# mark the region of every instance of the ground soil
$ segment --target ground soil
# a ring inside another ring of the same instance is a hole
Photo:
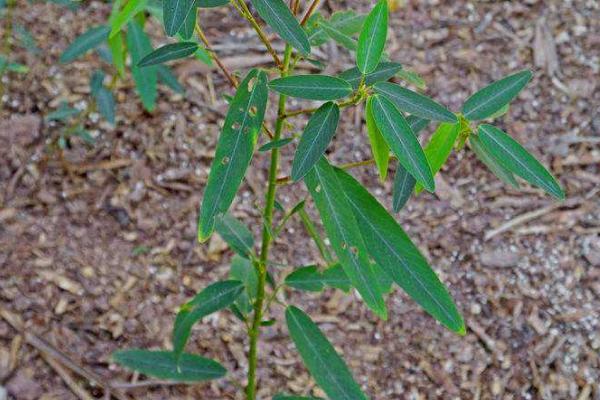
[[[468,150],[453,155],[437,181],[438,192],[412,199],[397,217],[448,286],[467,322],[468,334],[461,338],[438,325],[398,289],[388,298],[389,320],[382,323],[354,296],[331,290],[318,295],[287,291],[283,297],[307,310],[344,356],[362,386],[373,399],[600,399],[600,195],[600,90],[600,7],[596,1],[473,2],[428,0],[407,2],[391,16],[390,57],[421,73],[428,82],[427,93],[456,111],[471,91],[520,68],[533,69],[535,78],[498,123],[554,171],[569,196],[561,205],[526,184],[519,192],[500,183]],[[226,277],[231,253],[216,236],[207,246],[194,242],[197,212],[226,104],[221,94],[232,92],[218,72],[185,60],[174,65],[188,93],[182,97],[162,87],[156,112],[144,112],[128,78],[118,86],[118,120],[114,129],[91,114],[84,122],[97,140],[92,147],[76,139],[61,153],[54,145],[63,126],[43,120],[63,100],[83,108],[89,99],[88,82],[91,72],[104,64],[93,54],[63,66],[57,58],[75,36],[107,18],[111,5],[93,0],[72,11],[55,3],[19,1],[14,17],[34,38],[39,51],[31,53],[14,42],[12,57],[30,67],[28,75],[5,74],[0,123],[0,399],[77,399],[68,377],[95,398],[103,398],[101,387],[74,374],[72,365],[61,378],[52,354],[30,343],[40,337],[80,367],[100,375],[106,382],[127,382],[137,378],[109,361],[113,350],[129,347],[167,348],[176,307],[212,280]],[[189,350],[220,360],[230,372],[228,379],[192,386],[157,385],[126,390],[134,399],[241,399],[235,382],[244,380],[247,342],[241,323],[224,311],[208,318],[194,330]],[[260,399],[268,399],[280,390],[298,394],[321,394],[300,362],[284,326],[282,308],[274,307],[275,326],[265,328],[261,338]],[[202,17],[207,33],[230,67],[241,71],[264,61],[256,37],[230,11],[214,10]],[[268,156],[259,153],[232,209],[257,232]],[[346,111],[329,158],[339,163],[370,158],[360,114]],[[275,261],[295,266],[309,263],[319,255],[297,220],[276,242]],[[352,170],[387,206],[391,203],[391,182],[379,184],[373,167]],[[327,45],[318,50],[330,74],[351,66],[351,58],[342,50]],[[303,186],[282,187],[278,199],[287,208],[306,195]],[[348,7],[367,10],[367,1],[327,1],[323,13]],[[26,331],[18,332],[8,322],[13,316],[23,321]],[[289,172],[290,149],[285,150],[281,176]],[[154,24],[155,45],[164,42],[160,26]],[[273,273],[280,278],[292,268],[279,268]]]

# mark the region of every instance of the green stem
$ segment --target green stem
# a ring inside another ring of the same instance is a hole
[[[304,225],[307,232],[316,244],[319,251],[324,260],[327,264],[331,264],[333,261],[331,254],[328,249],[311,220],[307,212],[303,209],[299,210],[299,215]]]
[[[248,359],[249,364],[248,377],[248,383],[246,389],[246,400],[255,400],[257,384],[256,379],[258,341],[263,313],[263,306],[265,298],[265,289],[267,278],[267,264],[272,237],[268,228],[272,226],[273,215],[275,204],[275,198],[277,186],[277,176],[279,160],[279,149],[277,148],[272,150],[269,170],[268,185],[265,201],[264,222],[265,226],[262,233],[262,243],[260,257],[255,264],[258,274],[258,283],[256,300],[254,304],[254,315],[251,328],[249,332],[250,344]],[[279,140],[283,131],[286,100],[286,95],[279,95],[278,114],[273,140]],[[288,75],[292,50],[291,46],[286,45],[283,64],[280,75],[284,77]]]

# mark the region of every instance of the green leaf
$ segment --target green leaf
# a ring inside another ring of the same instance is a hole
[[[330,76],[320,75],[295,75],[287,77],[276,79],[269,82],[269,88],[280,93],[290,96],[300,98],[314,100],[334,100],[348,96],[352,91],[350,84],[342,79]]]
[[[125,75],[125,67],[126,49],[123,40],[123,35],[120,33],[114,36],[113,36],[108,39],[108,44],[111,54],[112,59],[112,63],[120,76],[122,79]]]
[[[297,269],[288,275],[285,279],[285,284],[290,287],[301,290],[306,291],[318,292],[324,289],[324,285],[322,275],[315,264],[310,266],[302,267]]]
[[[416,72],[412,70],[403,68],[403,69],[397,72],[396,76],[402,80],[417,87],[420,90],[426,90],[427,86],[425,80]]]
[[[60,104],[58,109],[50,113],[45,117],[45,121],[65,121],[70,118],[79,114],[81,111],[75,108],[71,107],[65,102],[63,100]]]
[[[533,185],[541,188],[556,198],[562,200],[566,197],[563,190],[552,175],[526,150],[517,142],[508,135],[499,129],[491,125],[483,124],[478,126],[478,135],[482,145],[487,149],[495,161],[514,174],[519,176]]]
[[[154,351],[138,349],[131,349],[127,350],[121,350],[113,353],[112,357],[115,362],[127,368],[156,378],[179,382],[195,382],[216,379],[223,377],[227,371],[216,361],[192,354],[184,353],[178,359],[175,353],[167,351]]]
[[[434,176],[439,171],[449,156],[458,137],[460,129],[460,123],[441,123],[431,137],[424,150],[426,156]],[[423,188],[419,183],[416,188],[416,194],[419,194]]]
[[[198,44],[194,42],[180,42],[178,43],[173,43],[165,45],[153,51],[142,59],[138,64],[139,67],[144,67],[162,63],[172,60],[186,57],[194,53],[198,49]]]
[[[265,144],[259,148],[259,152],[265,152],[278,148],[280,148],[288,144],[293,141],[293,138],[282,138],[284,139],[274,140],[269,142]]]
[[[193,325],[204,317],[208,315],[231,305],[241,293],[244,288],[242,282],[231,280],[229,281],[223,281],[212,284],[204,289],[189,302],[183,305],[177,315],[173,330],[172,337],[174,352],[177,357],[182,353],[190,335]]]
[[[111,125],[115,125],[115,100],[113,94],[105,87],[100,87],[93,95],[96,102],[97,107],[98,111]]]
[[[310,118],[305,128],[299,143],[293,160],[291,176],[294,181],[300,180],[309,171],[325,152],[336,131],[339,119],[339,107],[334,102],[327,102],[320,107]]]
[[[123,9],[119,11],[119,7],[122,2],[115,2],[109,22],[111,29],[108,37],[111,38],[119,33],[123,27],[131,22],[134,16],[143,11],[147,7],[148,0],[128,0]]]
[[[470,135],[469,140],[471,148],[479,160],[483,162],[492,172],[497,177],[517,190],[519,188],[519,184],[514,176],[512,172],[511,172],[493,158],[490,152],[481,141],[477,135]]]
[[[153,51],[150,40],[144,31],[141,25],[136,21],[129,22],[127,33],[127,44],[131,57],[131,69],[138,94],[139,94],[145,109],[149,111],[153,110],[155,106],[157,95],[157,70],[155,66],[147,67],[142,70],[138,65],[142,58]]]
[[[163,0],[163,20],[165,31],[168,36],[174,36],[179,30],[191,13],[195,13],[196,7],[196,0]]]
[[[106,41],[110,28],[105,25],[100,25],[92,28],[76,38],[61,55],[59,61],[62,63],[67,63],[72,61],[89,51],[97,47],[101,44]]]
[[[399,212],[407,202],[413,192],[416,185],[416,181],[400,163],[398,162],[394,178],[392,207],[395,212]]]
[[[305,30],[306,30],[310,42],[315,46],[320,46],[327,42],[329,38],[323,29],[321,25],[323,21],[338,32],[347,36],[351,36],[359,32],[362,28],[366,15],[360,14],[350,10],[351,11],[338,11],[333,13],[329,20],[324,20],[321,14],[313,14],[307,23]]]
[[[265,72],[253,69],[246,77],[239,87],[231,102],[217,146],[202,203],[198,229],[198,241],[203,242],[209,238],[213,230],[215,217],[228,210],[243,179],[253,154],[264,117],[268,97],[267,82],[267,77]]]
[[[425,119],[438,121],[455,123],[457,119],[455,115],[443,106],[428,97],[405,88],[399,85],[387,82],[378,82],[374,87],[376,92],[384,96],[395,104],[400,110]]]
[[[29,68],[25,65],[19,63],[11,62],[4,57],[5,56],[0,55],[0,76],[5,70],[8,71],[13,72],[21,74],[25,74],[29,72]]]
[[[224,239],[235,252],[244,257],[248,258],[252,253],[254,245],[254,240],[252,234],[243,223],[228,213],[226,213],[216,219],[216,223],[215,227],[220,236]]]
[[[194,6],[191,8],[179,29],[178,32],[179,37],[184,40],[190,40],[194,33],[197,20],[197,14],[198,0],[194,0],[195,2]],[[166,0],[169,1],[174,1],[172,0]]]
[[[431,121],[426,119],[411,115],[406,118],[406,119],[411,129],[416,136],[420,136],[419,135],[423,129],[424,129],[428,126]]]
[[[286,4],[281,0],[250,0],[254,7],[263,20],[276,32],[280,35],[280,37],[304,55],[309,55],[311,51],[310,44],[306,34]]]
[[[368,98],[365,109],[365,115],[367,131],[373,156],[378,169],[381,182],[384,182],[387,176],[390,156],[390,150],[388,145],[377,126],[372,111],[372,98]]]
[[[532,73],[528,70],[524,70],[496,81],[475,93],[467,99],[462,108],[462,112],[465,118],[472,121],[484,119],[492,115],[500,110],[507,104],[511,102],[527,84],[532,79]]]
[[[157,68],[158,77],[159,81],[163,83],[177,93],[182,94],[185,92],[184,87],[179,83],[177,79],[168,67],[160,64]]]
[[[386,98],[379,95],[374,95],[372,101],[372,106],[373,114],[377,126],[386,140],[391,150],[396,156],[404,168],[419,182],[429,191],[433,192],[435,188],[432,172],[425,155],[416,137],[401,112],[397,109],[395,105]]]
[[[379,286],[375,284],[376,280],[371,268],[366,247],[360,233],[360,229],[344,196],[334,170],[323,156],[320,161],[309,172],[304,179],[321,217],[325,230],[333,248],[346,274],[365,302],[373,311],[383,319],[388,316]]]
[[[393,62],[381,62],[374,71],[364,75],[366,87],[381,81],[387,81],[399,72],[402,68],[401,64]],[[340,75],[337,76],[349,82],[354,90],[358,89],[363,76],[358,67],[353,67],[339,74]]]
[[[271,400],[323,400],[323,399],[315,397],[293,396],[291,396],[283,394],[278,394]]]
[[[462,334],[466,333],[463,320],[446,289],[429,266],[426,260],[395,220],[375,198],[357,181],[351,175],[340,169],[336,169],[336,174],[342,187],[346,200],[351,207],[354,215],[361,228],[361,233],[369,250],[370,256],[374,258],[377,264],[382,267],[397,284],[401,287],[420,305],[431,315],[451,330]]]
[[[352,286],[352,285],[341,264],[337,263],[323,271],[322,276],[322,280],[325,285],[334,288],[339,289],[345,292],[349,292]]]
[[[387,36],[388,26],[388,9],[387,0],[379,0],[377,4],[368,15],[365,21],[359,37],[356,59],[357,65],[359,69],[364,75],[374,71],[379,63],[384,49]]]
[[[198,0],[198,7],[203,8],[211,8],[224,6],[229,4],[230,0]]]
[[[323,21],[320,24],[320,25],[325,33],[332,39],[340,45],[351,51],[356,51],[358,44],[357,40],[346,34],[327,22]]]
[[[235,304],[243,315],[249,315],[253,310],[253,305],[256,298],[258,283],[258,276],[255,268],[251,261],[245,258],[236,255],[232,258],[231,263],[229,277],[231,279],[238,280],[242,282],[244,286],[244,290],[236,300]]]
[[[293,306],[289,306],[286,311],[286,319],[289,332],[292,339],[305,365],[317,383],[323,390],[329,398],[339,400],[367,400],[367,398],[353,378],[351,373],[342,359],[315,323],[301,310]]]

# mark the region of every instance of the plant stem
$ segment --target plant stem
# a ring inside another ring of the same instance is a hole
[[[258,261],[254,264],[258,271],[258,283],[256,300],[254,306],[254,316],[251,329],[248,333],[250,338],[248,381],[246,389],[246,400],[256,400],[256,388],[257,384],[256,380],[257,358],[258,341],[263,311],[263,305],[265,297],[265,288],[267,277],[267,264],[270,246],[272,239],[269,229],[272,225],[276,191],[277,187],[277,177],[279,158],[279,148],[272,149],[269,171],[268,187],[265,199],[264,224],[260,257]],[[278,110],[275,132],[273,140],[279,140],[283,131],[286,100],[286,95],[280,95],[279,99]],[[282,70],[279,76],[284,77],[288,75],[292,49],[290,45],[286,45]]]
[[[313,0],[304,16],[301,21],[301,26],[304,26],[307,22],[311,15],[313,14],[320,2],[320,0]]]

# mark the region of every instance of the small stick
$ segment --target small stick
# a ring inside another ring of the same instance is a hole
[[[42,358],[53,368],[71,390],[81,400],[94,400],[87,391],[79,385],[62,365],[53,359],[45,353],[41,353]]]

